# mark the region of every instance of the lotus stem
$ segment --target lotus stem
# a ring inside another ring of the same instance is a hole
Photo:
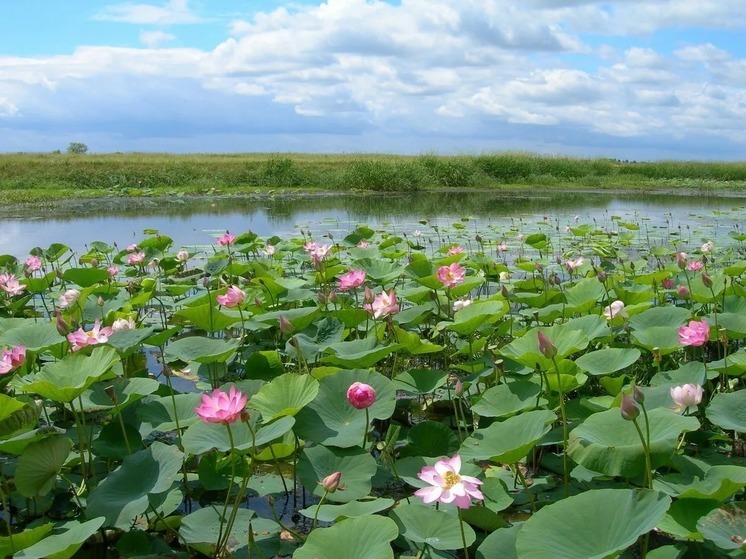
[[[569,476],[567,450],[568,442],[568,431],[564,398],[561,381],[561,376],[556,358],[553,355],[552,359],[557,377],[557,389],[559,393],[559,401],[562,425],[563,437],[563,476],[564,494],[566,498],[569,494]]]

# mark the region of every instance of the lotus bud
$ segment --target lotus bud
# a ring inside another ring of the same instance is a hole
[[[328,300],[333,303],[335,303],[337,300],[337,294],[335,290],[333,289],[329,292],[328,296]]]
[[[463,395],[464,389],[463,385],[460,380],[461,379],[457,379],[455,384],[454,391],[455,395],[459,397]]]
[[[321,484],[325,491],[329,493],[334,493],[339,487],[341,476],[341,472],[337,471],[324,478]]]
[[[536,261],[535,264],[535,268],[539,273],[543,272],[544,267],[543,266],[540,262]]]
[[[363,300],[365,304],[372,304],[375,300],[375,295],[372,291],[368,286],[366,286],[364,291]]]
[[[480,243],[481,244],[483,239],[482,239],[481,235],[477,234],[475,237],[476,242]]]
[[[623,393],[620,408],[621,416],[626,420],[631,421],[636,419],[639,415],[640,411],[632,397]]]
[[[101,307],[103,307],[105,303],[103,297],[101,296],[100,295],[97,299],[97,305]]]
[[[690,296],[690,292],[689,290],[686,286],[680,285],[677,288],[677,296],[682,299],[688,299]]]
[[[604,283],[605,283],[607,277],[606,273],[602,270],[598,270],[596,276],[599,282]]]
[[[633,388],[632,397],[635,402],[640,405],[644,404],[645,396],[641,389],[640,390],[639,386],[635,385]]]
[[[669,277],[662,280],[662,284],[661,284],[664,289],[672,289],[674,286],[674,280]]]
[[[503,284],[501,287],[501,293],[503,297],[507,299],[509,295],[509,293],[505,285]]]
[[[701,279],[705,287],[710,288],[713,286],[713,282],[711,277],[706,273],[702,273]]]
[[[294,329],[292,324],[285,316],[281,315],[279,318],[279,326],[282,333],[286,335],[293,333]]]
[[[64,337],[70,333],[70,328],[67,322],[62,318],[61,314],[57,313],[56,316],[56,328],[59,334]]]
[[[106,394],[109,398],[115,405],[118,404],[118,397],[116,391],[113,386],[109,386],[104,389]]]
[[[97,268],[99,264],[98,260],[96,258],[92,258],[90,261],[90,265],[94,268]]]
[[[202,280],[202,286],[209,289],[210,285],[210,278],[209,276],[205,276]]]
[[[320,305],[324,305],[327,303],[328,299],[326,295],[322,292],[320,290],[317,294],[317,300]]]
[[[543,332],[539,331],[537,335],[538,339],[538,343],[539,349],[544,356],[549,359],[554,358],[557,354],[557,348],[552,342]]]
[[[56,270],[55,268],[55,274],[58,279],[62,279],[64,275],[64,273],[61,269],[57,268]]]
[[[682,270],[686,268],[687,262],[687,257],[686,253],[681,252],[677,252],[676,255],[676,259],[678,267]]]

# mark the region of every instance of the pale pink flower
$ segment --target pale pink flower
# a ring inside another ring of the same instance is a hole
[[[358,248],[366,248],[370,245],[369,244],[366,240],[362,240],[355,246]]]
[[[236,239],[236,235],[230,233],[230,232],[226,231],[226,233],[221,236],[217,238],[216,243],[220,246],[230,246],[234,244]]]
[[[129,244],[131,245],[127,245],[126,250],[129,252],[134,252],[139,250],[139,248],[137,244]]]
[[[357,409],[365,409],[373,405],[376,400],[376,393],[372,386],[359,382],[354,382],[348,389],[346,395],[348,402]]]
[[[686,299],[690,297],[690,293],[689,289],[685,286],[684,285],[681,285],[677,286],[677,296],[682,299]]]
[[[111,328],[112,332],[117,332],[135,329],[136,325],[132,318],[127,319],[125,318],[117,318],[112,324]]]
[[[308,253],[312,253],[317,250],[318,246],[319,245],[315,242],[309,241],[304,244],[304,250]]]
[[[24,260],[26,265],[29,270],[34,271],[41,269],[42,265],[42,260],[38,256],[30,255]]]
[[[189,252],[186,250],[182,250],[177,251],[177,256],[176,256],[178,261],[184,263],[188,261],[189,257]]]
[[[566,267],[569,272],[571,272],[576,269],[583,265],[585,259],[581,256],[576,259],[570,259],[566,261]]]
[[[437,279],[447,288],[452,288],[464,282],[466,270],[457,263],[453,263],[447,266],[440,266],[437,272]]]
[[[119,272],[119,268],[116,266],[110,266],[106,269],[109,276],[110,277],[115,277]]]
[[[143,264],[145,257],[145,253],[141,251],[137,251],[139,252],[134,252],[130,253],[127,257],[127,263],[130,265],[134,265]]]
[[[365,282],[366,276],[366,272],[362,270],[350,270],[349,272],[340,276],[338,280],[339,289],[344,291],[356,288],[360,286]]]
[[[6,292],[12,295],[18,295],[22,293],[26,288],[26,286],[19,283],[18,279],[12,274],[8,275],[4,275],[0,277],[0,287]]]
[[[65,309],[69,307],[77,301],[81,294],[79,290],[73,289],[69,289],[64,292],[58,299],[58,305],[61,309]]]
[[[675,404],[678,411],[680,411],[692,406],[697,406],[701,402],[703,395],[703,387],[695,384],[685,384],[683,385],[670,388],[670,395]]]
[[[689,262],[688,263],[686,267],[688,271],[698,271],[702,269],[703,267],[703,261],[693,260]]]
[[[375,298],[372,303],[365,305],[365,309],[372,313],[374,319],[383,317],[398,313],[399,311],[399,307],[396,296],[393,289],[389,293],[383,292],[375,296]]]
[[[483,482],[475,477],[460,475],[461,461],[459,454],[451,458],[438,460],[434,466],[426,466],[417,474],[418,478],[431,485],[429,487],[418,489],[414,494],[422,499],[426,505],[436,501],[446,504],[455,503],[458,508],[465,509],[471,507],[471,499],[483,500],[484,496],[478,488]]]
[[[416,237],[420,237],[422,234],[420,230],[414,230],[413,232],[413,236]]]
[[[518,234],[516,237],[516,241],[517,239],[520,243],[521,242],[525,239],[525,235],[523,234]]]
[[[198,416],[204,421],[210,423],[220,423],[227,425],[240,419],[248,400],[248,396],[235,388],[232,385],[227,393],[219,389],[214,390],[212,395],[202,394],[201,403],[195,410]]]
[[[611,303],[611,304],[604,308],[603,315],[607,320],[611,320],[622,312],[625,305],[622,301],[616,300]]]
[[[679,341],[683,346],[703,346],[709,339],[709,324],[704,320],[700,321],[690,321],[688,325],[682,326],[678,329]]]
[[[707,253],[711,252],[714,248],[714,243],[711,241],[706,241],[701,247],[701,252],[703,253]]]
[[[508,249],[507,245],[505,242],[501,242],[497,247],[498,252],[506,252]]]
[[[98,319],[97,319],[92,330],[88,331],[84,331],[82,327],[76,331],[67,335],[68,340],[72,346],[72,351],[77,351],[85,347],[91,346],[108,342],[108,337],[112,335],[113,331],[111,327],[101,327]]]
[[[225,307],[232,308],[236,307],[244,303],[246,299],[246,293],[238,287],[234,285],[231,285],[225,294],[216,296],[216,299],[219,304]]]
[[[264,248],[262,249],[262,253],[266,256],[271,256],[275,254],[276,252],[276,247],[270,244],[266,244]]]
[[[459,245],[453,245],[448,249],[447,254],[449,256],[451,256],[463,253],[464,249]]]
[[[23,345],[13,346],[11,349],[4,349],[0,357],[0,374],[6,374],[18,368],[25,362],[26,356],[26,350]]]
[[[452,307],[454,312],[457,312],[468,306],[472,304],[472,299],[467,296],[463,296],[465,297],[458,299],[454,301]]]
[[[686,268],[687,262],[687,253],[681,252],[677,252],[676,254],[676,258],[677,264],[680,269],[682,269]]]

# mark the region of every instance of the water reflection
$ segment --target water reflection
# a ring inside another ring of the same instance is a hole
[[[686,222],[689,214],[723,214],[725,220],[742,209],[743,199],[660,195],[646,196],[580,192],[547,193],[483,192],[462,192],[372,195],[311,195],[142,199],[102,199],[61,203],[53,208],[11,209],[0,222],[0,253],[23,255],[34,246],[46,247],[53,242],[63,242],[79,251],[92,239],[125,244],[142,239],[144,229],[154,228],[174,238],[176,246],[210,245],[218,231],[242,232],[251,230],[263,236],[294,234],[300,227],[319,234],[329,231],[349,231],[362,224],[396,230],[412,230],[421,221],[434,225],[449,224],[464,217],[471,217],[480,225],[503,226],[517,219],[540,219],[565,220],[579,214],[584,220],[607,219],[614,214],[623,218],[641,218],[655,222]]]

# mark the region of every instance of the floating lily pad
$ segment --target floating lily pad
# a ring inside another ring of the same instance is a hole
[[[455,511],[437,510],[424,504],[401,504],[391,512],[391,517],[398,525],[401,536],[417,544],[426,544],[436,549],[443,550],[458,549],[463,547],[459,517]],[[467,546],[471,545],[477,539],[474,530],[467,524],[463,524],[464,534]]]
[[[395,522],[389,518],[374,515],[366,517],[350,519],[339,523],[329,528],[318,529],[311,532],[303,545],[293,555],[293,559],[313,559],[337,557],[348,559],[394,559],[394,554],[390,543],[400,534]]]

